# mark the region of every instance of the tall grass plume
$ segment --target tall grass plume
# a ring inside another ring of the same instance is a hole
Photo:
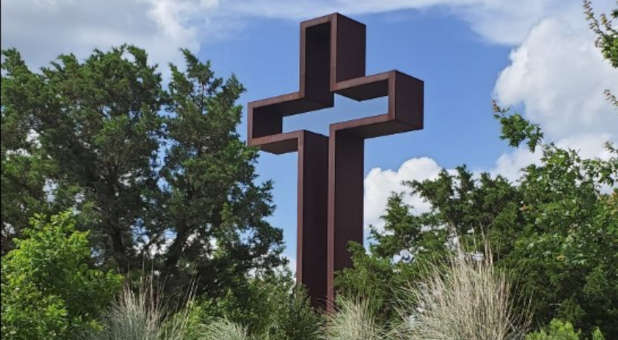
[[[512,286],[508,281],[505,274],[495,269],[491,260],[491,253],[483,257],[452,257],[445,267],[434,266],[430,270],[426,280],[405,290],[400,312],[403,322],[397,331],[398,339],[467,339],[490,340],[523,339],[529,318],[528,312],[515,309],[515,301],[512,291]]]
[[[90,339],[95,340],[176,340],[185,339],[189,329],[189,306],[193,301],[189,293],[184,305],[173,315],[169,314],[174,308],[163,304],[161,290],[157,288],[152,276],[141,280],[136,292],[126,285],[120,295],[112,306],[103,323],[104,327],[102,331],[91,334]]]

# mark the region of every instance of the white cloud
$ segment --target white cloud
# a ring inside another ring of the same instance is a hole
[[[576,6],[581,9],[581,5],[576,2],[569,3],[559,0],[521,0],[516,2],[499,0],[393,0],[389,1],[369,0],[301,0],[297,1],[279,0],[251,0],[226,3],[226,8],[232,12],[250,16],[260,16],[298,20],[324,15],[333,12],[338,12],[348,15],[359,15],[409,9],[422,9],[434,6],[442,6],[450,9],[456,14],[468,22],[473,30],[490,41],[498,43],[513,44],[520,42],[534,24],[540,20],[550,11],[565,11]]]
[[[527,148],[519,148],[512,152],[501,155],[497,160],[494,168],[488,172],[494,176],[501,175],[513,182],[520,178],[521,173],[521,169],[531,164],[537,164],[540,162],[541,154],[541,150],[537,149],[535,153],[531,153]]]
[[[540,125],[544,132],[548,141],[555,141],[558,146],[578,150],[583,157],[608,159],[609,155],[603,144],[608,141],[615,142],[618,135],[618,111],[604,98],[603,89],[610,89],[614,93],[618,93],[618,73],[602,56],[598,48],[594,46],[594,35],[588,28],[581,12],[581,7],[552,13],[533,27],[520,45],[511,52],[510,58],[511,64],[500,73],[495,85],[495,95],[501,105],[516,105],[523,104],[525,117]],[[540,152],[533,154],[524,149],[518,149],[500,156],[491,172],[495,174],[501,174],[512,180],[519,177],[521,167],[540,160]],[[597,12],[607,10],[608,3],[594,2],[603,5]]]
[[[85,57],[95,48],[105,49],[124,43],[130,43],[146,49],[155,63],[166,66],[168,62],[181,62],[180,46],[197,51],[200,45],[199,36],[205,32],[198,30],[202,22],[193,20],[193,14],[204,14],[217,7],[216,1],[138,0],[134,1],[114,0],[101,1],[51,0],[8,0],[2,2],[2,48],[17,47],[29,64],[35,67],[43,66],[62,53],[73,53],[79,57]]]
[[[537,25],[520,46],[511,53],[511,64],[502,71],[496,83],[495,92],[500,103],[504,105],[524,103],[526,116],[535,122],[539,123],[550,139],[554,140],[581,134],[602,133],[614,136],[618,134],[618,115],[615,108],[604,98],[603,90],[609,87],[615,94],[618,90],[618,72],[603,58],[593,42],[594,38],[584,25],[574,25],[563,19],[546,19]]]
[[[337,11],[349,15],[371,14],[406,9],[421,9],[433,6],[443,6],[470,23],[472,29],[491,42],[511,44],[520,42],[532,26],[552,11],[563,12],[575,6],[581,11],[577,2],[566,5],[561,0],[523,0],[515,3],[498,0],[397,0],[389,1],[367,0],[249,0],[220,2],[216,0],[118,0],[96,1],[58,0],[7,0],[2,2],[2,48],[15,47],[22,51],[28,62],[35,67],[44,65],[61,53],[73,52],[80,57],[87,56],[94,47],[105,49],[125,42],[135,44],[146,49],[154,62],[165,65],[169,62],[180,62],[181,58],[178,48],[185,47],[197,52],[203,43],[232,36],[254,17],[280,18],[297,21]]]
[[[403,181],[433,179],[437,177],[441,168],[433,159],[425,157],[419,158],[412,158],[403,163],[397,171],[375,168],[371,170],[364,180],[364,222],[366,229],[370,224],[380,228],[385,224],[380,218],[384,213],[388,197],[394,192],[399,193],[405,190]],[[430,208],[429,204],[423,200],[417,195],[404,195],[404,202],[412,206],[415,212],[425,212]]]
[[[605,147],[605,143],[608,141],[615,141],[616,136],[608,133],[585,133],[583,134],[579,134],[564,138],[555,143],[560,147],[574,149],[583,157],[588,158],[599,158],[607,161],[611,156],[609,152]]]

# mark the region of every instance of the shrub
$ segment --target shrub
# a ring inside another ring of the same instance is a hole
[[[230,289],[224,297],[215,300],[211,299],[202,302],[201,305],[204,311],[202,319],[205,324],[214,319],[226,319],[246,328],[249,335],[272,340],[318,340],[323,323],[323,317],[311,307],[309,300],[304,290],[295,286],[289,275],[278,273],[253,278],[248,281],[245,287],[240,287],[234,290]]]
[[[24,230],[25,239],[15,240],[16,248],[2,258],[2,335],[9,339],[63,339],[76,338],[90,330],[100,328],[96,320],[100,313],[112,300],[114,295],[120,287],[122,276],[94,268],[92,264],[91,251],[88,240],[88,232],[76,232],[74,218],[71,213],[65,212],[48,218],[39,214],[31,220],[31,226]]]
[[[526,311],[522,314],[514,311],[511,287],[504,274],[496,271],[491,261],[487,260],[462,259],[453,257],[448,263],[445,270],[435,265],[426,280],[406,290],[405,298],[401,302],[401,314],[403,321],[397,330],[399,337],[406,339],[482,339],[493,340],[522,338],[528,319]]]
[[[248,340],[250,339],[247,333],[247,329],[244,327],[227,319],[223,318],[215,321],[206,326],[206,330],[203,335],[202,339],[207,340]]]
[[[91,333],[89,339],[94,340],[176,340],[201,339],[201,333],[204,329],[196,315],[199,312],[194,304],[190,293],[185,303],[179,307],[177,312],[172,315],[173,306],[166,306],[162,303],[163,299],[162,290],[156,288],[151,275],[141,281],[135,293],[127,284],[117,300],[104,318],[104,326],[102,331]]]
[[[576,340],[583,339],[581,336],[581,331],[576,331],[571,323],[567,321],[562,321],[558,319],[553,319],[545,329],[526,335],[525,340]],[[593,331],[591,339],[594,340],[602,340],[606,339],[598,328]]]
[[[359,301],[347,300],[340,300],[338,306],[337,312],[330,316],[326,328],[327,339],[334,340],[355,340],[359,339],[372,340],[384,339],[386,336],[385,332],[378,326],[373,315],[370,310],[368,300]]]

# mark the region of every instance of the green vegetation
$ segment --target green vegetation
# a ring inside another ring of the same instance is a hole
[[[574,330],[572,324],[569,322],[563,322],[554,318],[546,328],[538,332],[531,333],[525,337],[526,340],[576,340],[580,339],[581,332]],[[602,333],[597,329],[592,333],[591,340],[603,340],[605,339]]]
[[[185,50],[186,68],[183,72],[171,64],[172,78],[167,91],[162,88],[160,74],[148,62],[146,52],[133,46],[122,46],[106,52],[96,50],[82,63],[74,55],[63,55],[40,73],[31,72],[16,50],[3,51],[2,103],[2,255],[14,247],[14,239],[21,236],[27,219],[35,213],[55,214],[68,209],[77,210],[77,230],[90,230],[89,238],[97,264],[127,275],[145,265],[165,276],[165,290],[170,297],[195,279],[197,294],[220,298],[229,287],[243,287],[249,272],[267,272],[282,264],[282,232],[263,219],[272,213],[271,183],[255,184],[255,164],[257,150],[247,147],[234,130],[240,121],[241,107],[235,103],[243,88],[233,75],[229,79],[216,78],[207,63],[202,63]]]
[[[405,298],[396,302],[399,313],[398,318],[388,325],[377,322],[369,299],[339,300],[336,312],[327,316],[325,324],[314,317],[294,316],[298,311],[302,316],[302,310],[284,308],[267,312],[294,317],[294,323],[287,323],[277,317],[271,318],[264,314],[266,327],[262,330],[252,330],[241,320],[234,320],[227,316],[217,317],[205,312],[204,305],[190,299],[172,316],[166,316],[159,296],[150,284],[136,294],[126,289],[106,320],[104,332],[93,334],[92,339],[296,339],[368,340],[375,339],[452,339],[456,338],[473,339],[522,339],[527,320],[512,314],[511,290],[504,276],[494,271],[491,262],[450,257],[450,263],[447,267],[432,266],[430,279],[406,290]],[[294,332],[273,332],[273,329],[292,330],[294,326],[298,329]],[[277,301],[268,304],[277,307]],[[269,300],[273,297],[262,296]]]
[[[522,294],[522,300],[530,299],[534,326],[545,325],[554,317],[568,321],[588,335],[597,325],[604,334],[617,335],[618,301],[615,293],[618,275],[618,191],[614,186],[618,177],[618,153],[611,145],[607,146],[610,156],[608,160],[583,159],[573,150],[562,149],[550,143],[543,143],[541,164],[528,166],[515,184],[500,176],[493,177],[485,173],[476,176],[462,166],[453,173],[444,171],[434,180],[407,183],[411,192],[419,195],[432,204],[432,211],[422,214],[414,214],[403,202],[401,194],[395,195],[389,200],[383,233],[373,228],[372,235],[374,240],[369,253],[357,245],[352,247],[354,255],[354,267],[343,271],[338,280],[339,290],[348,296],[372,296],[381,320],[390,320],[396,316],[396,309],[388,302],[398,299],[401,292],[391,287],[400,287],[407,282],[420,282],[428,262],[443,259],[449,253],[473,254],[487,241],[493,247],[492,260],[497,268],[504,271]],[[507,121],[519,116],[500,113],[499,117]],[[505,128],[505,138],[511,137]]]
[[[33,218],[30,227],[23,230],[25,238],[15,240],[16,248],[2,258],[2,336],[12,339],[61,339],[78,338],[90,330],[96,330],[101,328],[98,318],[103,314],[109,302],[119,290],[122,277],[109,271],[92,269],[91,247],[88,242],[88,232],[75,231],[75,222],[70,213],[66,212],[48,219],[38,215]]]
[[[1,137],[2,336],[8,339],[325,339],[454,339],[609,339],[618,338],[618,150],[608,142],[605,159],[586,159],[575,150],[560,147],[545,139],[542,130],[519,114],[494,104],[494,115],[502,127],[501,138],[517,149],[521,144],[540,155],[539,161],[524,168],[516,181],[485,173],[474,173],[462,165],[453,171],[443,170],[436,179],[406,182],[407,192],[394,193],[388,201],[383,228],[372,228],[370,249],[351,243],[354,266],[337,273],[338,312],[327,316],[311,308],[305,292],[284,268],[282,232],[265,221],[273,211],[271,182],[256,183],[255,163],[259,154],[241,141],[236,130],[241,118],[241,108],[236,102],[244,88],[233,75],[226,79],[215,77],[209,62],[203,63],[185,49],[185,67],[170,65],[170,83],[164,87],[156,65],[150,65],[145,50],[125,45],[106,51],[95,50],[85,61],[65,54],[37,73],[29,70],[17,50],[2,50]],[[589,2],[584,2],[586,14],[603,55],[616,67],[617,34],[607,16],[595,16]],[[416,213],[404,201],[408,194],[419,195],[432,206],[428,212]]]

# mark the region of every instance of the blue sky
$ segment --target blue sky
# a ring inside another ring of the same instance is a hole
[[[506,149],[504,143],[498,141],[499,128],[491,113],[491,100],[494,83],[500,70],[507,66],[509,47],[486,43],[462,21],[438,8],[420,12],[415,10],[401,10],[394,19],[391,13],[353,17],[367,25],[367,75],[396,68],[425,81],[425,130],[367,140],[365,154],[365,174],[374,168],[397,169],[406,159],[425,156],[433,158],[440,166],[451,167],[466,163],[473,168],[489,168]],[[299,23],[288,20],[256,20],[241,34],[228,40],[206,45],[201,48],[199,56],[211,60],[215,69],[226,74],[233,71],[248,89],[241,99],[242,103],[298,90]],[[293,256],[295,251],[296,203],[296,154],[276,155],[261,153],[258,169],[261,179],[274,179],[274,196],[277,209],[271,220],[273,224],[284,228],[288,256]],[[307,129],[328,135],[328,125],[333,122],[386,112],[386,100],[379,99],[368,102],[357,102],[338,95],[334,108],[289,117],[284,120],[284,131]],[[246,122],[242,122],[239,132],[246,138]]]
[[[499,126],[492,116],[491,99],[516,107],[528,118],[542,126],[548,138],[563,146],[573,147],[588,157],[608,157],[601,144],[618,139],[618,113],[603,97],[602,90],[608,88],[618,94],[618,76],[593,45],[593,36],[587,27],[580,0],[522,0],[517,2],[494,0],[311,0],[248,0],[236,1],[198,0],[117,0],[86,2],[63,0],[6,0],[2,9],[2,48],[17,47],[31,66],[40,67],[61,53],[72,52],[84,58],[94,47],[105,48],[128,41],[146,49],[167,78],[167,62],[183,65],[179,47],[188,47],[204,60],[208,59],[219,76],[235,74],[247,88],[239,103],[296,91],[298,87],[299,21],[337,11],[367,25],[367,74],[397,69],[425,81],[425,129],[366,141],[365,156],[365,222],[380,225],[379,218],[390,191],[402,191],[401,180],[433,178],[441,168],[451,169],[463,163],[476,172],[486,171],[516,180],[520,168],[539,159],[540,155],[510,148],[499,139]],[[296,154],[274,155],[262,153],[257,168],[261,180],[273,179],[276,210],[270,221],[284,230],[287,256],[294,260],[296,228]],[[326,134],[329,123],[385,112],[386,104],[384,98],[361,103],[337,96],[334,108],[285,118],[284,130],[307,129]],[[409,195],[405,200],[419,211],[428,209],[426,202]],[[612,0],[597,1],[592,2],[598,10],[606,10],[615,4]],[[244,116],[239,131],[246,138],[246,125]]]

